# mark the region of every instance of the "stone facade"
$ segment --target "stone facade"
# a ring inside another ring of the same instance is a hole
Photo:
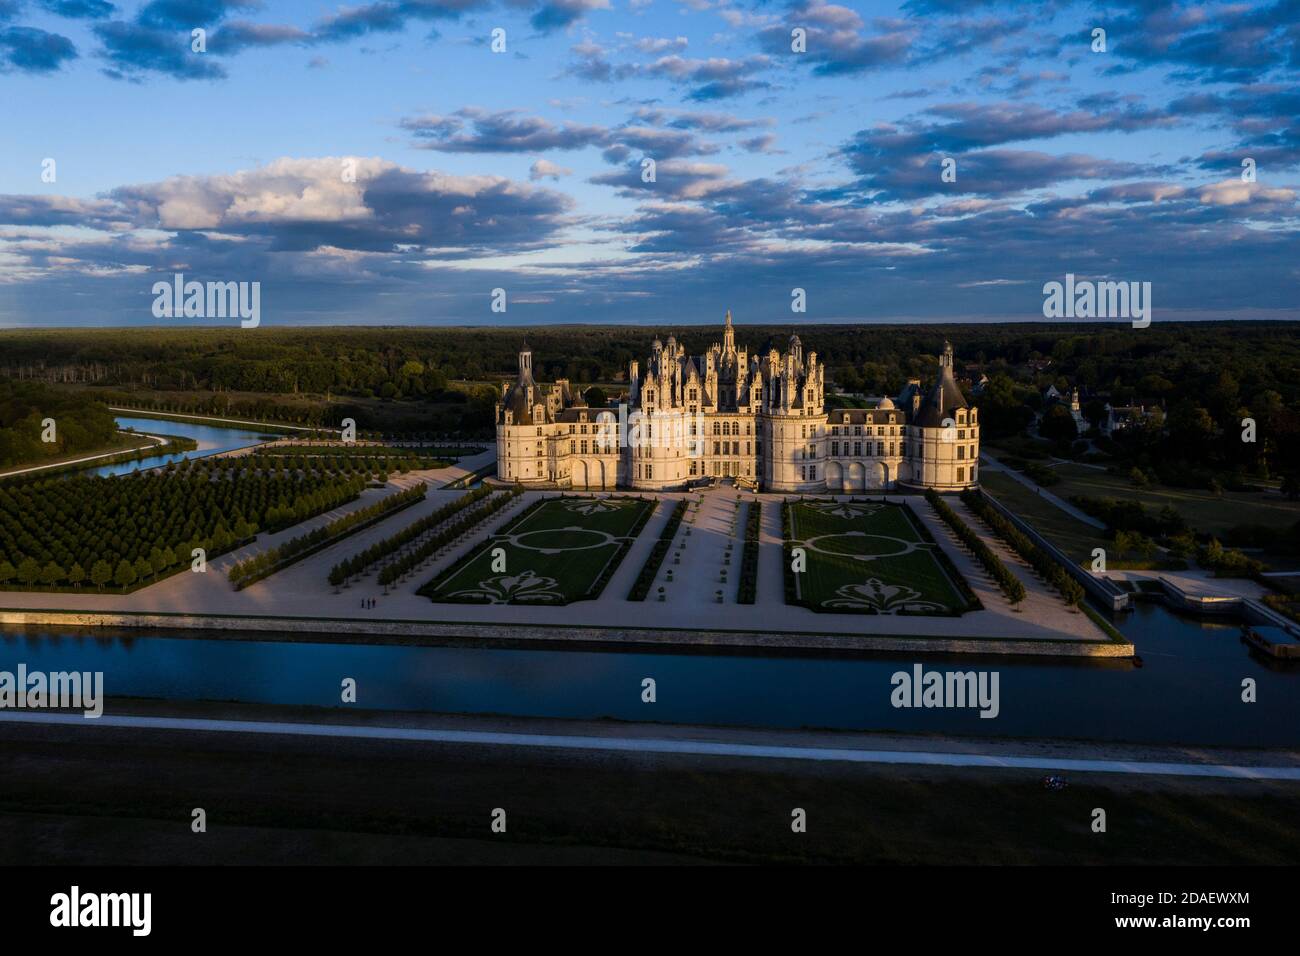
[[[518,380],[507,384],[496,407],[499,479],[529,486],[601,489],[669,490],[717,479],[774,492],[841,492],[930,487],[950,492],[977,485],[979,430],[977,410],[968,405],[954,379],[952,349],[947,344],[940,358],[938,379],[927,394],[914,380],[897,400],[885,398],[873,409],[825,409],[825,367],[792,336],[784,353],[771,346],[761,355],[736,347],[731,315],[727,313],[722,338],[701,355],[691,357],[674,338],[654,342],[643,371],[638,361],[629,363],[627,406],[622,410],[588,408],[563,379],[546,388],[533,381],[531,350],[520,351]]]

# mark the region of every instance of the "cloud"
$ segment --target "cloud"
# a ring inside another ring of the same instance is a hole
[[[540,32],[546,33],[567,27],[580,20],[591,10],[610,10],[609,0],[543,0],[540,7],[530,20],[531,26]]]
[[[39,0],[39,5],[46,11],[67,19],[103,19],[112,15],[116,9],[114,5],[106,0]]]
[[[104,46],[101,54],[109,63],[106,73],[113,78],[139,80],[147,73],[162,73],[181,80],[220,79],[227,75],[223,67],[206,54],[192,52],[189,35],[180,35],[174,30],[166,30],[120,21],[96,23],[92,30]]]
[[[663,159],[717,152],[717,146],[700,141],[691,131],[630,124],[612,127],[569,123],[556,124],[540,117],[523,115],[517,109],[492,112],[468,106],[450,116],[427,115],[405,118],[398,125],[414,134],[419,148],[451,153],[516,153],[601,148],[610,162],[620,162],[634,150]]]
[[[698,101],[709,101],[737,96],[750,91],[768,87],[768,83],[754,79],[754,75],[771,68],[771,59],[765,55],[758,54],[739,59],[719,57],[705,59],[690,59],[675,55],[660,57],[642,69],[646,75],[661,77],[692,87],[687,99]]]
[[[187,32],[195,28],[211,26],[228,16],[232,11],[254,9],[258,4],[252,0],[153,0],[141,9],[136,18],[136,23],[145,27],[178,29]]]
[[[1208,81],[1241,83],[1268,82],[1270,73],[1293,70],[1300,65],[1300,5],[1294,0],[1279,0],[1271,4],[1218,4],[1211,9],[1198,5],[1183,5],[1163,0],[1132,0],[1118,5],[1130,8],[1127,15],[1108,22],[1108,36],[1114,37],[1113,54],[1138,66],[1166,65],[1176,68],[1180,76]]]
[[[250,48],[269,47],[292,43],[308,43],[311,39],[311,35],[293,26],[269,24],[259,24],[240,21],[233,21],[218,28],[211,38],[208,44],[209,51],[215,54],[229,55]]]
[[[531,181],[538,181],[547,178],[557,181],[562,177],[573,175],[573,170],[556,164],[544,159],[539,159],[530,166],[529,177]]]
[[[579,149],[591,146],[606,146],[610,140],[608,130],[603,127],[582,125],[568,122],[557,125],[539,117],[522,116],[518,111],[511,110],[492,112],[467,106],[452,116],[428,116],[403,119],[398,125],[415,135],[421,148],[453,153],[505,153]],[[465,132],[467,121],[471,129]]]
[[[15,71],[34,74],[51,73],[57,71],[67,62],[77,57],[75,45],[67,37],[35,28],[17,26],[0,30],[0,72]]]
[[[783,22],[760,30],[758,36],[760,47],[773,56],[787,58],[799,65],[811,65],[814,75],[827,76],[856,73],[903,64],[907,60],[920,33],[920,25],[902,20],[876,20],[875,32],[867,33],[865,23],[860,15],[850,8],[817,0],[802,0],[791,6]],[[807,36],[804,53],[792,50],[792,32],[801,28]]]

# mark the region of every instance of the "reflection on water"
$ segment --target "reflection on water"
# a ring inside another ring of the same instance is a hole
[[[268,436],[264,433],[237,427],[221,427],[193,422],[119,416],[116,420],[120,429],[130,429],[143,434],[191,437],[198,442],[198,450],[187,452],[152,456],[136,460],[102,466],[77,473],[103,476],[129,474],[133,471],[161,466],[173,461],[205,456],[249,446],[266,440]]]
[[[886,730],[1016,736],[1052,736],[1210,745],[1300,746],[1300,670],[1251,655],[1235,626],[1176,615],[1158,605],[1142,604],[1119,625],[1136,644],[1146,666],[1139,669],[1126,662],[1038,661],[1011,658],[929,657],[926,669],[999,671],[1002,713],[995,719],[980,719],[975,711],[895,709],[890,706],[891,674],[916,662],[910,657],[833,658],[468,647],[407,647],[152,637],[145,632],[86,630],[79,633],[12,632],[0,639],[0,669],[103,670],[108,695],[337,707],[343,678],[356,678],[360,708],[764,726]],[[1241,703],[1241,680],[1249,676],[1258,682],[1258,703]],[[658,702],[644,705],[639,698],[644,677],[657,680]]]

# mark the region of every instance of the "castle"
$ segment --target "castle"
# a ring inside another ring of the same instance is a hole
[[[728,478],[743,486],[776,492],[847,492],[893,489],[955,491],[977,485],[979,434],[977,409],[969,407],[953,376],[953,351],[947,342],[940,357],[937,381],[927,393],[913,379],[896,401],[886,397],[873,409],[825,409],[825,369],[815,351],[805,352],[797,334],[791,337],[784,355],[774,347],[754,356],[736,346],[730,311],[726,313],[722,343],[715,343],[702,355],[690,357],[674,337],[654,342],[643,372],[635,359],[629,366],[627,403],[619,408],[589,408],[564,379],[544,387],[533,379],[531,350],[523,346],[516,382],[506,383],[496,407],[498,479],[530,486],[593,489],[671,490]]]

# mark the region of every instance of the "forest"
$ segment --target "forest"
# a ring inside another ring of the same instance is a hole
[[[0,468],[38,463],[68,455],[105,449],[114,443],[118,434],[113,415],[104,404],[85,395],[60,391],[39,382],[9,382],[0,380]],[[42,440],[47,431],[43,423],[46,419],[54,419],[53,441]]]

